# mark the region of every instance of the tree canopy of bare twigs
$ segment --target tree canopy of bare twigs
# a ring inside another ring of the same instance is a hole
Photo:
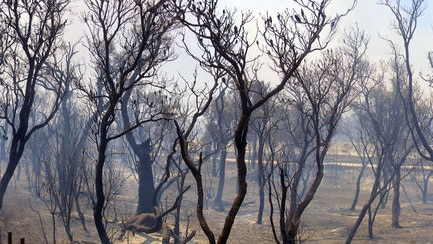
[[[0,100],[0,118],[6,122],[11,130],[11,140],[9,148],[8,166],[0,181],[0,209],[3,204],[3,199],[9,182],[23,154],[26,144],[35,131],[45,126],[52,120],[58,109],[64,93],[65,85],[64,86],[67,69],[63,66],[66,56],[74,54],[65,52],[66,48],[61,38],[64,28],[67,23],[63,16],[69,1],[63,0],[55,1],[0,1],[0,8],[1,49]]]
[[[212,74],[214,81],[204,97],[204,106],[199,106],[194,115],[194,120],[183,130],[178,124],[178,131],[183,159],[190,169],[196,181],[198,198],[197,205],[197,214],[200,224],[210,243],[216,243],[214,232],[209,227],[202,210],[203,206],[200,170],[201,170],[202,158],[196,163],[188,150],[189,133],[194,127],[197,120],[209,106],[213,97],[216,88],[220,82],[230,82],[230,86],[236,91],[239,102],[239,114],[236,129],[233,135],[237,154],[236,159],[238,183],[239,189],[226,217],[223,228],[218,238],[218,243],[226,243],[235,219],[247,192],[246,174],[247,170],[245,159],[249,123],[252,113],[264,104],[272,97],[282,91],[295,75],[303,60],[313,51],[322,50],[328,45],[339,19],[348,12],[331,17],[326,15],[326,10],[331,1],[294,1],[296,5],[295,9],[283,11],[276,16],[265,15],[259,22],[258,33],[249,32],[248,27],[255,18],[249,12],[238,14],[234,11],[227,9],[220,9],[217,1],[213,0],[197,1],[177,1],[177,7],[181,14],[180,18],[182,23],[197,39],[197,43],[200,49],[199,53],[195,52],[188,43],[184,42],[186,51],[199,63],[201,67]],[[273,87],[256,99],[253,99],[253,83],[258,82],[257,73],[263,62],[259,57],[264,56],[271,62],[271,67],[280,79],[275,81]],[[255,56],[251,56],[252,51],[256,46],[262,54]]]
[[[407,91],[402,91],[399,85],[397,88],[405,101],[406,119],[415,143],[416,149],[422,157],[430,161],[433,161],[433,149],[429,142],[432,138],[423,130],[417,109],[415,88],[416,84],[416,78],[413,71],[411,56],[411,43],[415,34],[418,24],[418,20],[425,8],[426,2],[425,0],[415,0],[408,3],[405,3],[401,1],[395,1],[384,0],[379,3],[387,7],[394,17],[394,21],[393,25],[397,33],[400,37],[401,43],[403,46],[403,51],[399,50],[397,41],[387,40],[390,46],[394,57],[394,63],[403,63],[403,67],[400,67],[405,70],[403,77],[396,77],[401,80],[401,85],[407,86]],[[431,54],[426,56],[430,58]]]
[[[133,89],[155,90],[162,89],[166,86],[157,76],[159,68],[164,62],[169,61],[172,54],[171,47],[171,37],[167,32],[173,28],[175,19],[171,12],[166,8],[167,0],[153,2],[143,1],[96,1],[90,0],[85,2],[89,12],[84,14],[83,19],[88,28],[87,47],[91,55],[91,64],[95,75],[89,84],[80,83],[76,86],[87,96],[92,112],[97,114],[94,124],[93,136],[97,146],[98,153],[95,168],[95,183],[94,220],[100,239],[102,243],[109,243],[110,239],[105,229],[103,221],[104,207],[106,199],[104,193],[104,165],[107,159],[106,151],[109,147],[109,142],[121,137],[145,123],[167,118],[168,114],[160,109],[164,101],[154,101],[149,97],[140,97],[130,98]],[[128,103],[135,112],[136,116],[133,121],[127,121],[122,125],[116,120],[124,103]]]

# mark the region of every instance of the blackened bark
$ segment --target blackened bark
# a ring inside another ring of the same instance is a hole
[[[400,188],[401,174],[401,170],[400,165],[399,165],[395,167],[394,178],[393,192],[392,209],[392,227],[397,228],[401,228],[400,222],[399,220],[401,207],[400,204]]]
[[[12,177],[20,159],[23,153],[24,147],[20,148],[19,147],[17,151],[13,151],[14,147],[14,143],[17,144],[17,142],[12,142],[8,163],[6,170],[3,175],[0,182],[0,210],[1,208],[2,210],[4,197],[9,183]],[[14,141],[18,141],[17,139]],[[15,145],[15,149],[17,149],[16,147]]]
[[[262,224],[263,214],[265,201],[265,197],[264,188],[266,183],[266,179],[264,169],[263,157],[264,151],[264,146],[265,142],[264,137],[265,136],[261,135],[259,137],[259,145],[257,157],[258,167],[258,172],[257,172],[259,192],[259,205],[256,223],[258,224]]]
[[[4,197],[9,183],[22,156],[24,151],[25,145],[28,139],[26,136],[26,132],[28,127],[28,121],[30,112],[30,108],[22,108],[20,115],[20,122],[21,120],[20,126],[16,134],[13,136],[10,148],[9,158],[7,167],[0,181],[0,208],[2,210]]]
[[[248,126],[251,114],[247,108],[243,108],[243,112],[238,123],[235,133],[235,143],[237,150],[237,155],[236,159],[238,176],[238,185],[239,187],[238,192],[233,202],[229,212],[226,217],[223,229],[218,239],[218,243],[227,243],[228,238],[230,234],[236,216],[242,204],[244,199],[247,192],[247,184],[246,179],[247,169],[245,159],[247,142]]]
[[[220,151],[220,155],[219,162],[220,160],[219,175],[219,180],[217,192],[216,196],[214,200],[214,208],[218,211],[224,211],[223,201],[222,198],[224,190],[225,176],[225,170],[227,154],[227,144],[232,138],[226,135],[232,132],[226,125],[227,118],[225,116],[224,111],[226,107],[225,104],[225,98],[226,90],[229,86],[222,86],[220,92],[220,93],[215,100],[216,119],[217,133],[216,144],[215,146],[217,150],[216,152]]]
[[[6,161],[7,160],[6,149],[6,140],[8,139],[7,135],[7,131],[6,126],[5,124],[3,131],[4,129],[3,133],[4,133],[0,139],[0,160]]]
[[[423,184],[422,195],[422,201],[424,204],[427,203],[428,184],[429,182],[430,177],[433,175],[433,171],[431,171],[424,180]],[[424,168],[423,170],[425,170]]]
[[[210,244],[215,244],[215,236],[214,234],[208,225],[205,217],[203,212],[204,198],[204,190],[201,172],[202,159],[202,155],[200,155],[198,165],[196,165],[189,155],[188,152],[188,142],[186,137],[183,133],[178,123],[174,120],[176,127],[177,133],[179,136],[179,144],[181,151],[181,156],[185,163],[188,167],[192,174],[196,183],[197,190],[197,194],[196,213],[199,223],[208,240]],[[195,116],[199,117],[199,114]],[[210,103],[210,99],[208,103]]]
[[[138,204],[136,214],[137,215],[144,213],[154,213],[157,204],[155,201],[155,191],[152,168],[152,162],[150,153],[151,151],[150,139],[149,139],[143,143],[138,145],[138,148],[133,147],[133,151],[138,157],[138,166],[137,164],[139,181],[138,190]]]
[[[151,150],[152,152],[151,140],[150,138],[142,143],[138,143],[132,132],[125,134],[126,139],[132,150],[138,159],[137,165],[138,183],[138,203],[136,211],[136,215],[144,213],[154,213],[157,206],[158,206],[154,182],[154,177],[152,167],[153,162],[151,158]],[[131,123],[129,118],[127,105],[130,99],[131,94],[132,90],[128,90],[130,91],[125,92],[122,105],[122,111],[121,111],[123,122],[126,128],[131,128]]]
[[[102,244],[109,244],[110,242],[103,221],[103,210],[105,202],[105,198],[103,184],[103,170],[105,162],[106,157],[105,153],[108,145],[107,134],[107,130],[108,126],[106,121],[102,121],[100,129],[100,144],[98,147],[98,156],[97,163],[95,167],[95,187],[96,201],[94,204],[94,221],[100,240]]]
[[[212,176],[215,177],[218,175],[217,164],[218,162],[217,153],[219,149],[218,147],[219,147],[218,143],[216,142],[214,142],[212,146],[215,147],[211,150],[213,150],[212,163]]]
[[[363,207],[359,215],[357,220],[351,230],[347,238],[345,243],[348,244],[350,244],[352,241],[354,237],[366,214],[368,209],[370,208],[372,201],[372,199],[370,199]]]
[[[291,228],[289,229],[288,230],[286,235],[284,236],[283,241],[284,244],[293,244],[297,243],[296,241],[297,235],[298,237],[299,222],[297,222],[290,224]]]
[[[94,221],[100,240],[102,244],[109,244],[110,241],[103,222],[103,218],[105,201],[104,189],[103,178],[103,172],[104,166],[106,159],[106,152],[110,140],[108,136],[108,131],[110,126],[115,121],[115,114],[116,106],[121,96],[117,94],[113,96],[110,105],[105,112],[101,120],[99,128],[99,138],[98,155],[97,162],[95,168],[95,188],[96,200],[94,203]]]
[[[222,198],[224,190],[225,176],[225,168],[226,164],[227,152],[226,147],[224,146],[221,151],[220,156],[220,163],[219,176],[219,180],[217,192],[214,202],[214,208],[218,211],[224,211],[223,201]]]
[[[81,205],[79,201],[79,196],[80,192],[75,192],[74,195],[75,204],[77,213],[82,226],[83,226],[83,230],[88,234],[90,233],[88,229],[87,229],[85,216],[82,210],[80,205]]]
[[[255,169],[256,167],[257,151],[257,140],[253,140],[252,145],[252,156],[250,156],[251,169]]]
[[[367,165],[368,164],[363,164],[363,165],[359,174],[358,175],[357,179],[356,184],[355,194],[351,205],[351,210],[355,210],[359,197],[361,186],[360,187],[362,177]]]
[[[183,205],[179,204],[178,205],[176,208],[175,215],[175,222],[174,226],[173,231],[176,236],[180,236],[180,222],[181,206]],[[184,188],[186,176],[187,175],[186,173],[182,173],[178,187],[179,194],[179,202],[181,203],[183,199],[183,195],[181,192]],[[179,243],[180,242],[176,239],[175,238],[175,243]],[[187,224],[189,224],[189,215],[188,217]]]
[[[49,58],[53,56],[60,47],[59,39],[66,22],[62,19],[63,15],[62,12],[66,7],[69,2],[65,1],[60,3],[56,2],[48,1],[42,4],[31,2],[20,3],[8,1],[9,2],[2,2],[2,12],[5,18],[11,20],[5,22],[7,29],[4,33],[6,38],[14,40],[10,47],[12,51],[6,50],[1,50],[10,58],[10,62],[16,67],[6,72],[7,73],[11,72],[11,82],[7,81],[8,85],[2,85],[6,96],[13,94],[14,98],[10,97],[6,101],[14,101],[13,104],[5,104],[12,112],[13,116],[6,120],[12,128],[12,141],[10,147],[9,159],[7,168],[0,181],[0,209],[2,208],[5,193],[8,185],[23,154],[25,146],[32,134],[37,130],[47,125],[54,116],[58,109],[58,106],[63,96],[62,89],[61,89],[63,81],[48,74],[54,70],[45,73],[46,77],[41,77],[42,71],[48,63]],[[45,92],[49,93],[52,92],[55,97],[51,97],[53,102],[49,106],[48,112],[41,116],[43,119],[38,124],[29,126],[29,120],[32,115],[34,101],[37,96],[37,92]],[[49,79],[49,86],[43,79]],[[25,9],[33,9],[25,13]],[[20,62],[26,64],[21,67]],[[18,71],[14,69],[23,69]]]
[[[349,233],[348,238],[347,236],[345,244],[350,244],[352,241],[365,216],[367,213],[367,211],[371,209],[371,206],[383,189],[379,189],[380,180],[380,176],[381,175],[376,175],[374,184],[370,193],[370,195],[369,199],[362,209],[358,216],[358,218],[354,225]],[[379,174],[382,167],[379,165],[375,171]]]

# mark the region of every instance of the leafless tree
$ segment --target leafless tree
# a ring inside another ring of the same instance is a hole
[[[282,100],[286,106],[284,122],[288,136],[285,143],[287,149],[283,154],[282,162],[277,158],[280,163],[272,168],[269,174],[270,205],[279,206],[279,227],[282,243],[296,243],[302,215],[305,210],[313,199],[320,185],[324,175],[324,160],[329,148],[337,126],[343,113],[347,111],[350,104],[358,93],[358,85],[364,75],[364,55],[368,44],[363,33],[356,28],[346,34],[346,46],[336,50],[328,50],[322,53],[321,59],[314,62],[304,64],[298,71],[296,79],[289,85],[289,91],[285,93]],[[308,184],[305,195],[299,195],[301,178],[311,162],[315,170]],[[276,241],[280,242],[278,235],[274,234]]]
[[[433,130],[431,130],[431,121],[433,117],[433,112],[431,109],[433,104],[432,95],[428,96],[427,94],[418,92],[416,91],[422,90],[415,86],[414,101],[416,101],[417,112],[418,116],[418,120],[424,134],[428,138],[433,138]],[[416,185],[421,192],[422,196],[422,201],[424,204],[427,203],[428,198],[428,194],[429,184],[430,180],[433,175],[433,171],[431,168],[432,162],[429,160],[420,156],[415,159],[414,165],[417,167],[412,171],[412,181],[414,181]]]
[[[403,49],[401,52],[398,46],[398,42],[393,40],[387,40],[391,48],[393,55],[393,59],[392,63],[393,71],[397,84],[397,89],[404,102],[403,103],[406,113],[406,120],[415,144],[416,149],[422,158],[432,162],[433,160],[433,149],[430,142],[432,140],[431,133],[430,122],[431,118],[425,118],[429,113],[423,113],[423,103],[417,102],[420,95],[417,89],[416,77],[413,73],[413,69],[411,59],[411,43],[418,25],[418,20],[425,8],[426,1],[422,0],[417,0],[406,3],[399,1],[394,1],[384,0],[379,3],[388,8],[394,17],[394,21],[393,26],[400,38]],[[431,52],[428,56],[430,63],[432,63]]]
[[[61,222],[68,237],[69,242],[73,243],[72,219],[72,215],[76,201],[76,196],[81,190],[81,152],[83,149],[78,145],[78,141],[80,126],[80,116],[77,108],[74,104],[73,92],[71,89],[72,83],[80,79],[81,75],[73,64],[72,58],[75,51],[74,46],[68,45],[68,55],[65,61],[65,73],[58,73],[59,79],[65,80],[65,94],[57,115],[52,124],[47,126],[37,134],[37,141],[44,141],[44,143],[38,143],[34,141],[32,148],[36,147],[32,156],[39,156],[40,160],[30,160],[33,161],[38,161],[41,168],[41,178],[44,180],[38,182],[43,185],[37,188],[39,189],[38,195],[49,208],[52,215],[60,218]],[[55,230],[55,223],[53,217],[53,230]],[[53,238],[55,243],[55,233],[53,233]],[[40,191],[43,193],[41,197]],[[53,205],[53,207],[48,206]]]
[[[253,19],[251,13],[242,13],[238,19],[233,11],[227,9],[219,10],[218,1],[211,0],[197,2],[193,1],[178,1],[178,7],[181,15],[181,21],[197,38],[201,53],[198,54],[185,42],[186,51],[206,70],[217,78],[216,71],[224,71],[223,75],[229,77],[230,86],[236,91],[239,102],[239,112],[234,134],[238,183],[238,191],[226,217],[223,228],[218,238],[218,243],[226,243],[229,237],[236,216],[242,204],[247,192],[247,184],[246,179],[247,169],[245,161],[249,124],[252,113],[281,91],[289,84],[305,57],[315,50],[320,50],[326,47],[338,21],[343,16],[327,17],[326,10],[331,1],[296,1],[298,9],[303,11],[287,10],[277,15],[274,23],[271,16],[266,16],[262,19],[259,33],[248,33],[247,27]],[[198,198],[196,211],[199,222],[210,243],[216,243],[214,232],[210,229],[203,213],[203,193],[201,173],[202,157],[196,162],[190,154],[188,147],[190,133],[194,127],[195,123],[190,123],[184,130],[178,126],[180,148],[184,160],[190,169],[196,181]],[[252,97],[252,84],[258,81],[254,70],[260,68],[259,56],[254,57],[250,52],[256,47],[258,41],[258,48],[271,62],[270,66],[278,75],[281,79],[275,81],[275,86],[255,101]],[[196,121],[208,107],[217,85],[223,79],[215,79],[214,83],[209,85],[210,89],[206,96],[205,102],[202,102],[194,114],[192,121]],[[260,40],[254,37],[260,35]]]
[[[277,129],[278,119],[280,116],[276,115],[281,112],[278,107],[276,99],[272,98],[269,102],[260,107],[257,112],[253,114],[250,122],[250,126],[253,132],[257,141],[254,146],[258,147],[254,150],[257,154],[253,157],[257,159],[257,167],[256,178],[258,186],[259,199],[259,203],[256,222],[258,224],[262,224],[263,220],[263,214],[265,207],[265,189],[267,178],[265,171],[266,161],[265,149],[271,145],[267,145],[270,141],[279,140],[270,135]],[[270,86],[260,82],[255,83],[255,87],[251,87],[254,92],[256,97],[260,97],[261,95],[266,93]]]
[[[394,60],[395,64],[403,63],[404,68],[404,73],[396,74],[397,75],[403,75],[403,77],[399,77],[402,83],[403,87],[407,87],[405,91],[399,91],[405,102],[405,106],[407,123],[413,136],[416,148],[421,157],[429,161],[433,161],[433,149],[430,142],[433,140],[430,133],[425,129],[430,130],[423,125],[423,120],[419,116],[420,114],[417,110],[416,98],[417,96],[415,91],[416,83],[416,78],[414,74],[410,55],[411,51],[411,43],[418,25],[418,20],[425,8],[426,0],[414,0],[407,4],[400,1],[394,1],[384,0],[379,3],[389,8],[394,17],[394,28],[401,39],[401,43],[403,46],[403,51],[399,50],[397,41],[389,40],[388,41],[393,52]],[[432,60],[432,56],[430,53],[428,56],[430,63]]]
[[[229,149],[232,145],[231,141],[233,141],[232,133],[234,129],[233,120],[235,103],[232,98],[232,94],[229,89],[228,83],[226,82],[219,87],[218,92],[213,104],[205,115],[207,118],[207,132],[209,133],[211,142],[210,143],[213,148],[208,152],[212,158],[212,176],[218,176],[218,186],[213,202],[213,209],[220,211],[224,211],[223,200],[223,195],[225,182],[226,168],[226,162]]]
[[[359,142],[363,142],[367,139],[364,139],[365,135],[361,132],[363,132],[360,128],[360,124],[357,116],[355,114],[348,116],[350,117],[343,122],[341,128],[342,133],[347,137],[350,142],[350,144],[355,151],[361,165],[361,168],[357,176],[355,187],[354,195],[350,209],[352,211],[356,209],[361,191],[362,181],[364,174],[368,168],[369,164],[368,152],[364,146],[359,146]],[[371,75],[366,75],[366,80]]]
[[[154,2],[140,1],[96,1],[90,0],[85,2],[88,10],[83,19],[87,26],[90,33],[87,37],[87,46],[91,55],[91,63],[95,76],[90,84],[81,83],[76,85],[88,96],[92,111],[95,115],[94,126],[95,139],[97,146],[97,156],[94,172],[95,177],[94,190],[96,195],[94,203],[94,222],[102,243],[110,243],[103,221],[104,207],[108,200],[104,194],[104,168],[107,158],[106,152],[110,142],[127,134],[147,122],[167,118],[166,114],[161,113],[159,109],[163,101],[151,101],[144,98],[137,98],[136,103],[139,103],[138,117],[128,125],[120,126],[120,121],[116,120],[120,113],[125,97],[129,91],[139,89],[151,90],[150,86],[156,89],[163,89],[165,84],[159,82],[157,76],[160,65],[169,60],[171,55],[170,46],[170,37],[168,33],[172,28],[175,20],[167,6],[168,0],[163,0]]]
[[[400,227],[400,193],[401,189],[400,184],[403,177],[401,174],[402,167],[413,148],[413,142],[410,137],[410,132],[405,122],[401,118],[405,116],[403,101],[398,91],[398,82],[395,75],[392,81],[391,88],[387,88],[384,84],[384,75],[386,71],[384,71],[376,81],[370,80],[362,84],[362,101],[356,104],[355,109],[357,115],[359,119],[361,137],[358,139],[359,151],[366,155],[370,165],[374,174],[374,181],[369,199],[363,207],[355,224],[346,241],[348,244],[352,240],[356,231],[368,210],[368,227],[369,237],[373,239],[373,227],[376,215],[380,205],[384,206],[387,197],[390,190],[393,189],[392,213],[392,225],[396,228]]]
[[[196,104],[193,104],[195,110],[189,111],[187,110],[189,120],[181,124],[176,120],[174,121],[179,139],[180,152],[183,160],[191,172],[196,182],[197,194],[197,199],[196,214],[202,228],[206,235],[215,242],[213,234],[207,223],[203,213],[204,199],[204,191],[203,180],[201,172],[203,161],[202,153],[199,154],[199,158],[197,163],[190,155],[190,148],[188,140],[188,136],[194,137],[193,132],[195,126],[197,126],[199,118],[204,114],[211,104],[213,96],[216,92],[218,85],[218,80],[214,78],[214,84],[209,88],[206,87],[201,89],[201,91],[196,91],[197,80],[195,75],[192,85],[189,86],[191,93],[192,100],[195,100]],[[191,101],[187,101],[188,104]],[[186,129],[182,128],[186,127]]]
[[[393,130],[390,136],[395,136],[394,144],[389,152],[391,153],[389,160],[390,160],[390,171],[392,171],[394,175],[392,182],[393,191],[392,208],[392,226],[395,228],[401,228],[400,221],[400,197],[402,174],[402,169],[403,165],[410,166],[406,163],[409,155],[414,147],[414,142],[407,124],[400,119],[405,116],[404,101],[399,93],[403,92],[407,90],[407,86],[403,86],[402,83],[406,83],[404,80],[404,65],[395,61],[391,64],[393,77],[392,79],[393,89],[397,94],[396,97],[392,102],[390,117],[394,119]]]
[[[3,71],[0,78],[1,94],[0,100],[1,106],[0,118],[10,126],[12,136],[9,148],[8,166],[0,181],[0,209],[3,204],[3,199],[9,182],[23,154],[26,144],[35,131],[47,125],[53,118],[58,109],[64,93],[64,82],[58,74],[65,71],[56,65],[63,60],[61,36],[67,21],[62,17],[70,1],[61,0],[57,1],[1,1],[0,6],[0,23],[2,30],[2,67]],[[35,104],[36,98],[44,96],[44,103]]]
[[[368,164],[372,169],[374,176],[374,181],[369,198],[361,210],[358,218],[351,230],[347,239],[346,238],[346,243],[350,243],[353,238],[363,219],[368,212],[369,216],[368,225],[369,233],[372,233],[372,226],[373,226],[376,214],[372,214],[372,212],[376,213],[382,199],[379,199],[379,203],[373,206],[374,201],[380,196],[385,196],[390,188],[390,184],[389,180],[384,182],[386,184],[381,184],[382,175],[385,163],[384,154],[384,148],[380,141],[381,140],[375,140],[371,135],[375,135],[375,129],[372,128],[366,120],[367,116],[359,116],[360,128],[360,135],[358,138],[357,144],[358,150],[362,152]],[[369,96],[368,101],[372,101],[373,93],[367,92],[368,96]]]
[[[415,147],[422,159],[428,162],[433,162],[433,149],[431,145],[433,138],[433,134],[431,128],[431,115],[430,111],[426,111],[426,103],[422,102],[429,99],[418,99],[423,96],[428,96],[425,94],[420,94],[417,88],[418,84],[410,54],[412,53],[411,45],[419,23],[419,17],[423,14],[426,4],[426,0],[417,0],[407,3],[400,1],[394,1],[384,0],[379,3],[386,6],[392,14],[394,18],[393,26],[396,32],[400,36],[400,41],[392,40],[387,40],[389,44],[393,54],[394,74],[400,82],[397,88],[404,101],[404,106],[406,113],[406,120],[415,144]],[[430,172],[426,176],[423,168],[425,162],[421,162],[421,168],[424,180],[430,178]],[[431,85],[433,80],[431,75],[426,77],[420,77]],[[431,51],[427,56],[428,60],[433,68],[433,56]],[[420,185],[416,183],[420,189],[426,189]],[[425,201],[424,192],[423,190],[423,201]],[[403,45],[401,50],[399,45]],[[427,187],[425,180],[424,186]]]
[[[413,170],[412,175],[412,181],[414,181],[416,185],[421,192],[422,198],[422,203],[426,204],[427,203],[428,195],[429,184],[430,180],[433,176],[433,170],[430,169],[430,165],[429,161],[422,159],[420,159],[418,163],[416,163],[417,167]]]
[[[169,131],[169,121],[162,121],[158,123],[143,125],[133,132],[126,133],[125,138],[134,155],[134,168],[136,172],[138,180],[138,202],[136,215],[145,213],[150,214],[155,214],[155,207],[159,207],[158,197],[158,193],[155,188],[154,175],[153,173],[154,163],[158,155],[161,151],[162,144]],[[168,114],[176,110],[177,102],[175,98],[176,94],[159,91],[155,91],[147,94],[142,91],[135,91],[135,94],[131,94],[131,90],[125,93],[122,105],[122,121],[126,128],[130,127],[133,121],[137,121],[141,113],[147,113],[146,108],[139,104],[146,104],[145,100],[153,102],[161,102],[159,110],[164,113]]]

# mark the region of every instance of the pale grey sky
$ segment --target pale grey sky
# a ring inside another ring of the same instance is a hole
[[[390,50],[387,42],[381,38],[386,38],[400,43],[400,39],[392,28],[392,24],[394,20],[390,10],[385,6],[378,4],[378,0],[358,0],[357,4],[353,12],[343,18],[338,28],[340,34],[348,27],[356,24],[370,37],[369,50],[369,57],[373,60],[387,60],[390,56]],[[419,24],[411,47],[412,49],[411,57],[414,62],[415,72],[426,72],[431,71],[427,58],[427,53],[433,50],[433,2],[426,0],[426,8],[419,20]],[[220,0],[222,4],[230,7],[234,7],[240,10],[250,10],[254,12],[275,11],[280,11],[286,8],[292,8],[295,6],[292,1],[286,0]],[[347,10],[352,1],[350,0],[334,0],[330,6],[331,13],[341,12]],[[412,0],[402,0],[402,4],[408,4]],[[339,38],[337,36],[333,42],[338,42]]]
[[[386,59],[390,57],[390,48],[386,41],[381,38],[384,38],[392,40],[401,45],[401,39],[393,28],[394,19],[389,9],[385,6],[377,4],[377,0],[360,0],[357,5],[354,11],[341,22],[342,26],[352,25],[356,23],[370,36],[370,49],[369,54],[370,58],[375,59],[379,58]],[[417,73],[421,71],[425,72],[430,71],[427,55],[428,51],[433,51],[433,14],[433,6],[430,1],[426,1],[427,4],[423,14],[419,19],[419,23],[413,40],[411,46],[412,50],[410,55],[414,62],[414,68]],[[407,0],[403,0],[402,2],[408,2]]]
[[[338,27],[338,33],[343,33],[344,29],[357,23],[361,29],[363,29],[370,38],[369,50],[368,54],[371,59],[376,61],[381,60],[388,60],[390,57],[390,51],[388,43],[380,37],[388,38],[400,43],[400,39],[392,28],[393,17],[387,7],[377,4],[378,0],[358,0],[356,8],[348,16],[344,17]],[[424,13],[419,20],[419,25],[411,47],[412,49],[411,55],[414,62],[415,73],[424,72],[433,72],[429,65],[427,58],[427,53],[433,50],[433,1],[426,1],[427,5]],[[252,10],[255,13],[262,13],[279,11],[296,6],[289,0],[220,0],[220,6],[226,6],[230,8],[236,8],[240,11]],[[86,27],[78,20],[77,15],[82,14],[85,9],[81,1],[76,1],[71,7],[74,17],[74,23],[68,28],[67,35],[71,42],[77,41],[86,31]],[[189,69],[193,69],[196,64],[192,64],[184,61],[180,61],[168,65],[172,72],[185,72],[188,67],[188,73],[192,73]],[[333,0],[329,14],[344,11],[350,6],[351,0]],[[332,42],[336,45],[342,38],[337,35]],[[404,2],[411,2],[408,0],[401,0]],[[178,69],[177,71],[172,69]]]

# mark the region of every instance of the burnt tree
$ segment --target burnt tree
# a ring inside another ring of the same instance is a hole
[[[133,131],[144,123],[166,118],[168,116],[160,111],[161,103],[157,102],[144,103],[140,99],[141,106],[147,108],[145,113],[140,113],[138,118],[129,126],[115,126],[121,123],[117,121],[126,94],[131,90],[143,89],[147,87],[163,88],[164,84],[156,79],[157,71],[161,64],[169,60],[170,54],[170,40],[168,33],[173,26],[175,19],[166,7],[167,1],[163,0],[152,3],[145,1],[95,1],[89,0],[85,2],[88,10],[83,19],[88,28],[87,47],[91,55],[91,63],[95,75],[89,85],[85,83],[77,84],[78,88],[87,96],[89,106],[96,115],[93,122],[94,134],[97,150],[97,157],[94,172],[95,176],[94,183],[94,189],[95,195],[93,213],[94,221],[101,243],[111,243],[103,222],[106,200],[104,192],[104,168],[107,158],[107,152],[111,142]]]
[[[3,200],[9,183],[22,156],[28,141],[37,130],[45,126],[54,118],[64,94],[64,81],[54,75],[62,71],[56,62],[62,62],[62,43],[61,38],[66,22],[63,16],[69,1],[54,1],[1,1],[0,6],[0,23],[2,31],[1,37],[2,51],[2,71],[0,79],[1,94],[0,99],[1,108],[0,118],[10,126],[11,138],[9,149],[7,168],[0,181],[0,209],[3,205]],[[36,99],[44,95],[45,104],[35,104]]]
[[[251,13],[243,13],[238,19],[233,11],[227,9],[219,10],[218,1],[208,0],[197,3],[193,1],[179,1],[178,6],[182,24],[196,36],[200,49],[198,54],[184,41],[186,51],[207,71],[215,77],[215,72],[222,70],[229,78],[230,86],[236,93],[236,98],[239,102],[236,119],[236,128],[233,135],[235,143],[238,191],[226,216],[224,224],[217,241],[213,232],[210,228],[203,213],[203,180],[200,173],[203,158],[199,156],[198,160],[194,160],[188,148],[190,134],[196,122],[208,107],[213,97],[216,87],[221,80],[217,80],[208,86],[212,87],[204,98],[195,100],[199,103],[207,106],[198,106],[187,129],[183,129],[178,125],[178,130],[181,154],[195,179],[197,190],[197,200],[196,213],[200,224],[210,243],[223,243],[227,242],[237,214],[244,200],[247,190],[246,176],[247,172],[246,158],[247,138],[251,116],[260,107],[269,101],[272,97],[281,92],[296,74],[302,62],[311,52],[325,48],[330,38],[335,31],[335,26],[342,15],[338,15],[332,18],[328,18],[325,13],[330,1],[296,1],[298,7],[302,9],[302,19],[293,11],[287,10],[277,15],[274,23],[271,16],[266,16],[261,23],[260,40],[258,44],[259,49],[271,62],[271,67],[280,77],[269,90],[258,99],[254,100],[253,95],[252,84],[258,81],[257,77],[260,66],[260,55],[253,57],[250,52],[257,43],[258,39],[251,38],[255,34],[249,35],[247,28],[253,18]],[[195,90],[193,94],[200,94],[200,90]],[[292,17],[296,14],[297,18]]]

